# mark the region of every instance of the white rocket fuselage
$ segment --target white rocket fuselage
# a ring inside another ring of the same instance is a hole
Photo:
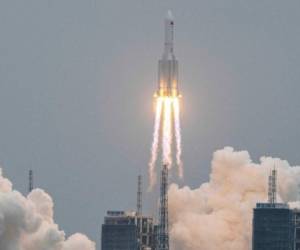
[[[171,12],[169,11],[165,20],[165,34],[164,51],[162,57],[159,61],[158,70],[158,87],[157,96],[164,96],[175,97],[179,96],[178,85],[178,62],[175,57],[174,52],[173,42],[174,38],[174,19]]]

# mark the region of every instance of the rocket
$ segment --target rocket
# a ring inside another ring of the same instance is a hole
[[[168,11],[166,18],[165,16],[164,25],[165,32],[164,39],[164,49],[162,57],[159,61],[158,66],[158,89],[156,95],[163,97],[179,97],[178,84],[178,62],[175,57],[174,52],[174,19],[171,11]]]

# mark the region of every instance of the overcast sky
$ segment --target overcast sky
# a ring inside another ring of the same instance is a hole
[[[146,174],[152,136],[153,118],[152,97],[157,85],[157,61],[161,55],[163,47],[163,19],[168,9],[172,10],[175,17],[175,52],[180,64],[180,89],[183,95],[182,129],[183,133],[183,156],[185,168],[185,178],[182,184],[196,187],[209,178],[211,156],[214,151],[225,146],[248,150],[256,162],[263,155],[277,156],[288,160],[292,164],[300,163],[300,135],[299,131],[300,117],[300,60],[299,1],[265,0],[232,1],[198,0],[191,1],[151,0],[1,0],[0,6],[0,161],[6,176],[12,180],[16,188],[26,194],[28,168],[35,171],[35,184],[49,192],[55,201],[55,220],[67,234],[78,231],[88,234],[94,241],[99,241],[100,227],[105,211],[109,209],[129,209],[135,207],[136,177],[140,171]],[[152,206],[148,199],[148,213]]]

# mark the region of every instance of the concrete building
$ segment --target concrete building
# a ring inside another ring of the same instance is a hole
[[[101,242],[102,250],[146,250],[155,249],[155,244],[154,227],[153,218],[145,216],[139,215],[135,212],[113,211],[108,211],[104,219],[104,222],[102,226],[102,235]]]

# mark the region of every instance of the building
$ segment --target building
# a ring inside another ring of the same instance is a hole
[[[101,242],[102,250],[137,250],[137,228],[135,218],[132,214],[126,213],[123,211],[108,211],[106,216],[104,220],[104,224],[102,226],[102,240]]]
[[[252,250],[294,250],[294,212],[289,208],[287,204],[281,203],[258,203],[254,210],[253,223],[253,231]]]
[[[104,219],[104,222],[102,226],[102,235],[101,242],[102,250],[139,250],[154,249],[155,240],[154,233],[154,227],[153,218],[145,216],[139,215],[135,212],[113,211],[108,211]]]
[[[255,210],[254,208],[253,223],[252,250],[300,250],[300,209],[292,209],[285,203],[277,203],[277,171],[275,167],[270,173],[268,180],[268,203],[257,203]]]
[[[156,239],[155,237],[154,222],[152,217],[142,216],[138,216],[136,220],[137,222],[137,233],[138,243],[139,249],[143,250],[146,249],[155,249]]]
[[[277,171],[275,167],[270,172],[268,180],[268,203],[257,203],[256,208],[254,208],[253,220],[252,249],[255,250],[295,250],[296,243],[297,239],[297,234],[296,225],[300,217],[300,213],[298,214],[293,210],[289,208],[288,204],[284,203],[277,203]]]
[[[294,249],[296,250],[300,250],[300,211],[299,209],[295,209],[294,212],[294,240],[295,238],[294,243]]]

